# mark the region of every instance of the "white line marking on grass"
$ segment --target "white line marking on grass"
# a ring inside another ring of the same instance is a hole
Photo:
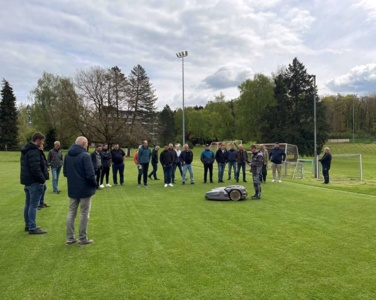
[[[374,198],[376,197],[376,195],[365,194],[356,192],[346,191],[334,189],[324,187],[316,186],[308,185],[310,184],[299,183],[284,181],[284,183],[295,185],[296,185],[313,188],[318,189],[320,189],[328,191],[339,192],[347,194],[351,194],[359,196],[363,196],[367,197]]]

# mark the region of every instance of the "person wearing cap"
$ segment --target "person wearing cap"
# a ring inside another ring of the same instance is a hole
[[[269,155],[269,159],[272,163],[272,171],[273,177],[272,182],[275,182],[276,178],[276,170],[278,173],[278,181],[281,182],[281,174],[282,164],[286,159],[286,153],[279,147],[279,143],[277,142],[276,141],[274,148],[270,151]]]
[[[211,183],[213,183],[213,164],[215,160],[215,156],[213,151],[210,150],[210,145],[206,143],[204,151],[201,154],[200,159],[204,166],[204,183],[208,182],[207,181],[207,174],[209,170],[210,182]]]
[[[252,158],[250,163],[255,193],[251,198],[254,200],[260,200],[261,198],[260,174],[262,170],[264,163],[264,159],[263,154],[259,151],[257,151],[256,146],[252,145],[250,149],[251,149],[252,154]]]

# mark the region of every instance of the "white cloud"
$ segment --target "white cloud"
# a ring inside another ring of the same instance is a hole
[[[376,93],[376,63],[372,63],[370,64],[357,66],[353,68],[347,73],[334,79],[329,81],[327,85],[332,90],[336,92],[349,92],[347,93],[355,92],[364,94],[369,93]]]
[[[77,68],[85,68],[95,65],[106,67],[119,66],[127,76],[137,63],[143,66],[157,90],[158,108],[167,105],[179,107],[181,100],[181,63],[174,53],[185,50],[189,51],[185,66],[186,89],[187,103],[201,105],[221,92],[229,99],[238,96],[237,85],[253,73],[271,74],[281,65],[288,65],[296,56],[323,83],[344,74],[355,65],[366,65],[376,56],[374,39],[375,31],[368,20],[376,14],[375,1],[359,0],[355,6],[353,0],[311,1],[285,0],[192,0],[188,1],[148,0],[131,1],[113,0],[50,1],[46,0],[31,1],[13,0],[4,5],[0,11],[0,77],[4,77],[12,84],[18,100],[25,101],[30,90],[35,86],[43,71],[73,77]]]

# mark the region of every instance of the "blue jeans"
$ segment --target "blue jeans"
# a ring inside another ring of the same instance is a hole
[[[47,187],[45,183],[43,186],[43,191],[40,201],[39,206],[40,204],[40,206],[44,204],[44,199],[45,193],[47,189]]]
[[[234,179],[238,178],[237,177],[237,175],[236,171],[237,173],[236,166],[236,161],[231,161],[233,162],[228,162],[228,178],[231,179],[231,173],[233,168],[234,172]]]
[[[37,209],[44,191],[44,187],[38,183],[34,183],[30,185],[25,185],[24,188],[26,198],[25,199],[24,213],[25,227],[29,227],[29,230],[36,230],[36,219]]]
[[[112,165],[113,177],[113,181],[114,185],[117,185],[117,172],[119,172],[120,178],[120,184],[124,184],[124,167],[125,169],[124,163],[120,164],[114,164]]]
[[[171,165],[167,165],[169,166],[165,166],[163,167],[164,173],[164,182],[165,184],[169,184],[172,183],[171,181],[172,177],[171,174],[172,176],[172,170],[173,166]]]
[[[57,167],[57,168],[52,167],[51,169],[52,173],[52,183],[53,191],[56,192],[58,191],[58,182],[59,176],[61,169],[61,167]]]
[[[246,179],[246,168],[245,163],[237,163],[237,175],[236,180],[239,180],[240,171],[242,170],[243,176],[243,181],[247,180]]]
[[[218,181],[223,181],[223,176],[226,164],[227,163],[218,163]]]
[[[190,182],[192,183],[194,182],[193,173],[192,165],[190,164],[185,164],[183,165],[182,178],[182,182],[185,183],[185,181],[187,170],[189,171],[190,175]]]

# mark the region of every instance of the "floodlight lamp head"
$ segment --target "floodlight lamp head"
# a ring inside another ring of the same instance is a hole
[[[176,56],[179,58],[183,58],[187,56],[188,56],[188,51],[184,51],[176,53]]]

